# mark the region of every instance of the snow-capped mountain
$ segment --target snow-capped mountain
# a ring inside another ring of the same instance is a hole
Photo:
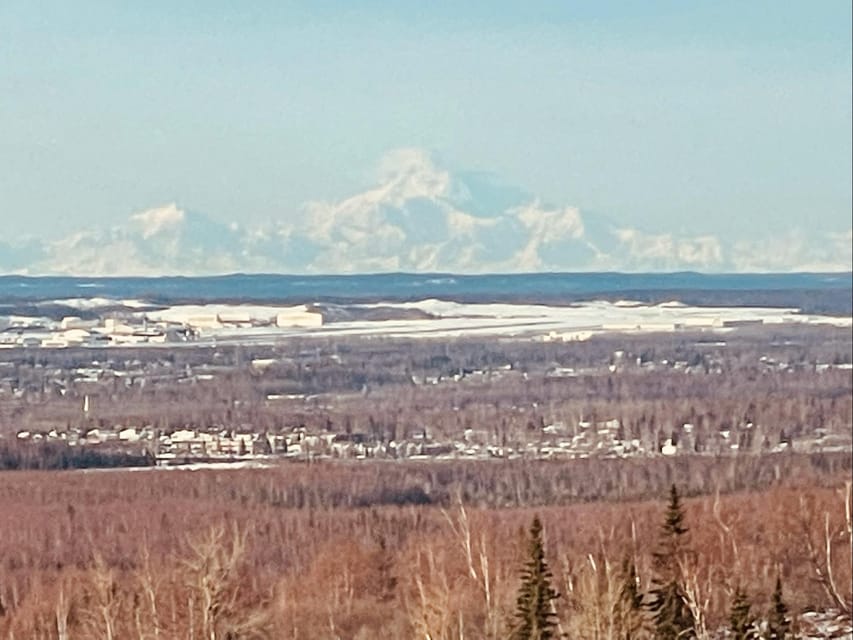
[[[383,159],[378,186],[337,203],[319,202],[307,204],[299,225],[288,231],[301,241],[308,240],[313,252],[305,258],[313,270],[328,271],[534,271],[552,268],[587,268],[600,252],[584,229],[584,222],[578,210],[572,207],[546,207],[524,191],[505,187],[487,175],[469,174],[453,175],[420,150],[400,150]]]
[[[700,271],[849,271],[853,262],[850,230],[810,241],[795,233],[725,244],[715,236],[682,236],[631,228],[605,217],[570,206],[550,206],[523,190],[505,184],[488,174],[450,171],[420,149],[403,149],[387,154],[380,163],[375,187],[338,202],[311,202],[281,223],[263,228],[247,228],[238,224],[224,224],[206,216],[169,204],[131,215],[124,224],[107,230],[83,231],[55,242],[0,243],[0,270],[5,272],[92,275],[196,275],[235,272],[344,273],[394,271],[426,272],[641,271],[695,270]]]

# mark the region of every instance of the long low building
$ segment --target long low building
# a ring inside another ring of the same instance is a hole
[[[319,327],[323,325],[323,317],[321,313],[309,310],[303,305],[301,309],[297,308],[292,310],[282,311],[276,315],[275,323],[277,327]]]

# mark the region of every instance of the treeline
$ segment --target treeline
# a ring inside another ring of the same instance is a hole
[[[274,467],[239,471],[240,481],[227,489],[230,498],[242,504],[292,509],[317,509],[420,505],[445,506],[459,496],[467,503],[496,508],[565,505],[581,502],[641,500],[656,497],[673,483],[678,483],[689,496],[767,489],[773,486],[804,483],[820,487],[853,470],[853,456],[845,451],[807,454],[793,453],[715,457],[687,456],[620,459],[450,461],[351,461],[283,462]],[[67,446],[61,443],[0,443],[0,470],[47,470],[154,466],[156,459],[146,452],[127,452],[98,445]],[[194,498],[210,499],[223,490],[219,481],[207,481],[220,476],[202,470],[196,473],[201,479],[187,488]],[[178,475],[161,477],[152,485],[167,497],[184,490]]]
[[[446,507],[459,496],[467,504],[493,508],[569,505],[580,502],[647,500],[661,495],[674,482],[689,496],[707,495],[716,491],[728,493],[791,485],[825,486],[836,481],[839,475],[850,475],[853,462],[849,453],[787,454],[716,458],[695,456],[614,460],[530,461],[481,461],[349,462],[285,463],[277,467],[233,472],[235,476],[223,476],[217,472],[196,471],[196,481],[185,486],[182,475],[158,474],[157,481],[133,490],[150,492],[152,500],[186,495],[203,501],[226,498],[230,502],[258,508],[325,510],[329,509],[421,505]],[[223,485],[224,477],[236,477],[239,481]]]
[[[324,509],[419,505],[445,507],[458,497],[468,504],[494,508],[566,505],[581,502],[642,500],[656,497],[676,482],[689,497],[712,493],[763,490],[774,486],[805,484],[822,487],[853,470],[853,456],[849,452],[787,453],[765,455],[644,457],[621,459],[535,460],[351,461],[281,462],[276,466],[236,472],[241,480],[226,489],[230,499],[245,505],[291,509]],[[157,460],[147,451],[134,452],[102,445],[69,446],[61,442],[21,443],[0,441],[0,470],[55,470],[154,466]],[[179,475],[159,477],[151,486],[164,493],[151,498],[168,498],[186,490],[196,499],[213,499],[223,491],[219,474],[199,470],[199,481],[184,488]]]
[[[5,441],[0,441],[0,471],[13,470],[58,470],[104,468],[139,467],[153,466],[156,462],[155,458],[147,452],[135,453],[123,450],[83,445],[71,446],[62,442],[21,443]]]
[[[688,498],[667,510],[666,489],[655,500],[493,509],[454,499],[444,507],[411,505],[362,508],[293,508],[249,501],[245,484],[256,481],[253,472],[160,472],[142,473],[5,473],[0,484],[0,509],[11,516],[0,521],[0,638],[55,639],[121,638],[173,640],[431,638],[435,640],[507,640],[517,627],[521,596],[530,582],[531,536],[527,533],[534,515],[541,521],[540,558],[555,596],[545,599],[555,638],[617,640],[676,637],[659,635],[659,611],[677,623],[682,638],[721,638],[733,628],[733,613],[740,610],[744,629],[766,634],[768,614],[776,603],[776,580],[781,579],[782,617],[799,638],[814,637],[808,627],[817,615],[849,616],[851,576],[849,494],[841,476],[823,487],[814,485]],[[675,609],[655,606],[667,586]],[[311,478],[291,466],[292,481],[310,484]]]

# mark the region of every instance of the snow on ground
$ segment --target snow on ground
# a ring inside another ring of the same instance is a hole
[[[43,306],[54,305],[60,305],[81,310],[95,310],[99,308],[122,306],[129,308],[142,308],[151,307],[150,303],[135,299],[115,299],[103,297],[97,297],[85,298],[77,297],[44,301],[38,304]]]
[[[191,324],[192,320],[198,318],[244,318],[248,320],[269,321],[274,319],[280,313],[294,313],[303,312],[307,309],[305,305],[287,306],[247,305],[206,304],[202,305],[175,305],[159,311],[149,312],[145,314],[149,320]]]
[[[122,467],[90,468],[77,470],[77,472],[85,474],[136,471],[184,471],[217,470],[262,469],[280,464],[280,459],[254,458],[250,460],[228,460],[203,462],[158,464],[154,466]]]
[[[434,317],[426,319],[363,320],[331,323],[313,328],[272,328],[268,327],[234,328],[214,327],[202,331],[202,337],[227,340],[244,339],[253,342],[274,338],[300,335],[418,337],[503,336],[549,336],[553,339],[581,331],[594,334],[612,332],[663,332],[684,329],[723,331],[732,323],[796,324],[829,324],[848,328],[853,322],[848,318],[800,314],[796,309],[785,308],[731,307],[698,307],[669,303],[650,305],[623,301],[616,303],[597,301],[565,306],[506,304],[467,304],[431,299],[405,303],[383,302],[356,306],[363,308],[390,307],[423,311]],[[147,316],[152,319],[168,319],[174,321],[190,321],[195,317],[242,314],[257,318],[268,318],[289,308],[213,305],[198,307],[174,307]]]
[[[140,469],[171,470],[198,471],[201,470],[228,470],[251,469],[259,469],[268,468],[277,464],[277,461],[272,460],[254,459],[252,460],[218,461],[210,462],[197,462],[182,464],[159,464],[154,467],[140,467]]]
[[[123,300],[119,302],[135,310],[121,322],[140,328],[158,322],[179,323],[194,329],[200,341],[184,343],[222,342],[271,343],[283,338],[307,335],[332,337],[337,336],[376,336],[417,338],[492,337],[525,337],[535,339],[564,340],[584,339],[601,333],[645,333],[687,330],[723,332],[738,324],[822,324],[843,327],[853,327],[852,318],[802,314],[792,308],[732,307],[698,307],[672,302],[653,305],[622,300],[617,302],[593,301],[561,306],[497,303],[462,303],[433,299],[401,303],[392,302],[352,305],[361,309],[385,307],[426,312],[429,318],[329,322],[320,326],[276,326],[276,318],[282,313],[284,318],[309,315],[305,305],[288,306],[228,304],[176,305],[144,312],[145,302],[137,300]],[[41,324],[43,329],[33,327],[34,335],[7,334],[14,344],[25,338],[45,340],[45,334],[58,330],[53,322],[15,316],[1,319],[5,325]],[[100,297],[67,299],[59,302],[85,309],[114,306],[120,301]]]

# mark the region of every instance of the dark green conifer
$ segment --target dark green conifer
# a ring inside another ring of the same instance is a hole
[[[551,586],[552,575],[545,560],[542,536],[542,526],[538,517],[534,517],[529,533],[528,548],[528,557],[521,575],[521,585],[518,592],[514,626],[511,636],[512,640],[548,640],[555,638],[556,616],[552,609],[552,601],[559,596]]]
[[[631,640],[639,636],[645,624],[643,604],[643,594],[640,588],[640,583],[634,559],[626,556],[623,561],[622,572],[622,581],[617,602],[615,606],[615,617],[618,622],[619,628],[618,632],[620,640]]]
[[[783,599],[781,577],[777,576],[776,584],[771,599],[771,607],[768,616],[768,625],[767,636],[768,640],[788,640],[791,636],[791,621],[788,615],[788,608]]]
[[[755,622],[751,614],[751,602],[746,592],[739,584],[734,593],[729,617],[731,636],[732,640],[756,640]]]
[[[676,486],[672,485],[670,493],[670,498],[660,536],[658,549],[653,554],[655,574],[649,607],[653,618],[656,640],[687,640],[695,637],[694,622],[688,606],[683,585],[682,566],[688,559],[689,552],[684,512]]]

